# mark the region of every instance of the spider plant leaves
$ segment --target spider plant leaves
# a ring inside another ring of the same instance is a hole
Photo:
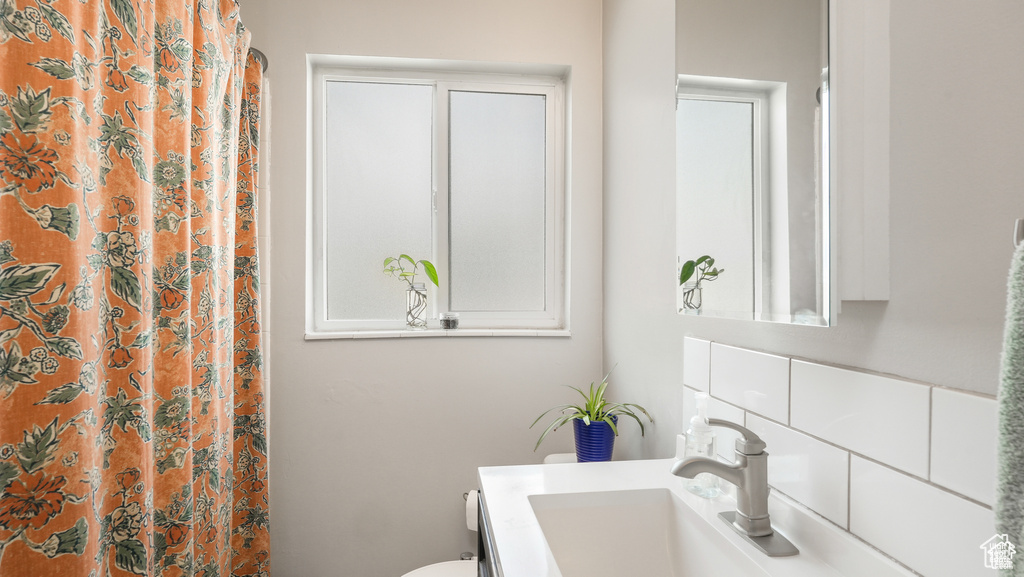
[[[601,420],[609,425],[613,432],[614,436],[618,436],[618,433],[616,425],[615,420],[612,415],[607,415]]]
[[[570,404],[559,405],[551,408],[544,412],[531,424],[531,428],[553,411],[560,412],[542,433],[535,446],[535,452],[548,434],[569,422],[575,420],[581,420],[588,426],[595,422],[604,422],[609,424],[615,436],[619,435],[615,419],[619,416],[626,416],[636,421],[641,428],[641,436],[646,432],[638,412],[653,422],[653,418],[645,408],[633,403],[618,403],[608,402],[604,397],[608,384],[608,373],[599,385],[592,382],[586,392],[578,387],[566,385],[581,395],[584,401],[582,406]]]
[[[565,411],[566,410],[573,410],[577,412],[579,411],[579,407],[570,404],[566,404],[550,408],[539,416],[530,426],[531,429],[535,425],[545,416],[551,412],[557,410]]]
[[[566,414],[563,413],[548,425],[548,426],[542,433],[535,446],[534,450],[535,452],[547,435],[549,433],[556,430],[567,423],[577,418],[574,413]],[[533,423],[535,424],[544,415],[542,415]]]
[[[606,402],[604,399],[604,394],[606,389],[608,385],[608,381],[603,381],[599,387],[596,396],[592,397],[593,401],[598,405],[594,407],[596,414],[598,410],[602,409]],[[593,383],[591,383],[591,393],[593,396]]]
[[[653,423],[653,418],[644,408],[638,405],[630,403],[625,403],[621,404],[615,404],[609,405],[608,410],[610,414],[625,416],[631,418],[636,421],[640,428],[642,437],[645,433],[645,428],[643,423],[635,411],[639,411]]]
[[[639,411],[649,419],[649,421],[653,423],[653,416],[645,409],[641,406],[633,403],[622,403],[623,407],[627,407],[631,409],[630,413],[634,410]]]

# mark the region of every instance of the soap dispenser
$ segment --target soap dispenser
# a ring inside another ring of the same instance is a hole
[[[698,456],[717,459],[715,431],[708,423],[707,414],[708,394],[700,392],[695,394],[697,414],[691,418],[689,428],[685,434],[685,445],[683,458]],[[708,473],[700,473],[692,479],[684,480],[687,490],[706,499],[713,499],[721,494],[718,477]]]

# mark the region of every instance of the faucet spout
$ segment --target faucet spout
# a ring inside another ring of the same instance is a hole
[[[672,474],[690,479],[700,473],[709,473],[724,479],[737,487],[737,503],[736,518],[733,524],[743,533],[749,536],[767,536],[773,533],[768,512],[768,488],[767,462],[768,454],[764,451],[765,443],[753,432],[735,423],[717,419],[708,419],[709,424],[734,429],[742,435],[736,442],[735,464],[724,463],[711,458],[694,456],[675,463],[672,468]]]
[[[742,472],[743,467],[738,464],[728,464],[704,456],[695,456],[678,461],[672,466],[671,473],[676,476],[691,479],[701,473],[710,473],[731,483],[742,489],[744,480],[744,476]]]
[[[671,469],[671,474],[685,478],[693,478],[700,473],[711,473],[737,486],[735,511],[718,515],[749,541],[769,556],[785,556],[798,554],[798,549],[784,537],[773,531],[768,510],[768,497],[769,493],[767,464],[768,454],[765,450],[765,443],[753,432],[735,423],[717,419],[708,419],[709,425],[729,428],[739,432],[741,436],[736,442],[735,464],[731,464],[701,456],[694,456],[675,462]]]

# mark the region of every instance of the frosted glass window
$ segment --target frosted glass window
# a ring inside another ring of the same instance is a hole
[[[683,205],[689,207],[689,214],[681,215],[677,224],[679,249],[682,260],[692,260],[706,254],[716,259],[715,266],[726,270],[725,274],[703,289],[703,305],[709,310],[732,311],[752,311],[754,303],[754,260],[753,256],[754,230],[753,103],[696,99],[679,99],[677,115],[677,163],[678,187]]]
[[[450,96],[449,238],[450,308],[454,311],[541,311],[545,309],[546,104],[544,95],[451,91]]]
[[[434,263],[439,285],[432,284],[421,268],[417,280],[427,285],[426,336],[469,336],[474,329],[522,331],[517,334],[566,329],[565,230],[565,79],[546,66],[531,76],[519,65],[502,72],[477,71],[479,63],[459,71],[443,71],[421,60],[317,57],[310,68],[310,189],[307,270],[309,280],[306,338],[407,337],[405,283],[381,272],[384,259],[402,254]],[[441,333],[440,313],[459,312],[459,333]],[[359,66],[339,66],[357,60]]]
[[[432,259],[432,189],[433,87],[429,85],[328,81],[325,94],[326,123],[324,136],[325,156],[324,208],[325,270],[328,320],[399,320],[405,317],[405,283],[381,273],[385,257],[406,253],[418,259]]]

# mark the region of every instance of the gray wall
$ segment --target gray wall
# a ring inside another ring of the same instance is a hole
[[[618,457],[666,457],[672,453],[675,433],[681,428],[682,337],[688,335],[765,351],[869,370],[954,388],[996,394],[1012,231],[1015,218],[1024,216],[1024,109],[1019,102],[1024,86],[1024,5],[1015,0],[975,2],[908,0],[893,3],[891,18],[891,299],[887,302],[844,302],[835,327],[821,328],[678,316],[674,314],[673,188],[671,101],[673,0],[605,0],[605,361],[626,385],[617,393],[656,410],[656,432],[641,442],[637,434],[621,443]]]
[[[477,466],[539,462],[545,453],[571,451],[571,431],[560,431],[533,454],[538,432],[527,427],[543,409],[569,400],[563,384],[580,385],[601,377],[601,216],[602,212],[601,5],[594,0],[517,0],[441,0],[430,2],[411,0],[250,0],[241,8],[255,45],[269,56],[273,130],[270,205],[272,248],[270,323],[273,390],[270,425],[273,570],[280,577],[361,576],[395,577],[424,564],[456,559],[461,552],[475,549],[475,536],[465,529],[462,492],[476,488]],[[571,338],[438,338],[304,341],[306,145],[306,53],[546,63],[572,66],[571,193]]]

